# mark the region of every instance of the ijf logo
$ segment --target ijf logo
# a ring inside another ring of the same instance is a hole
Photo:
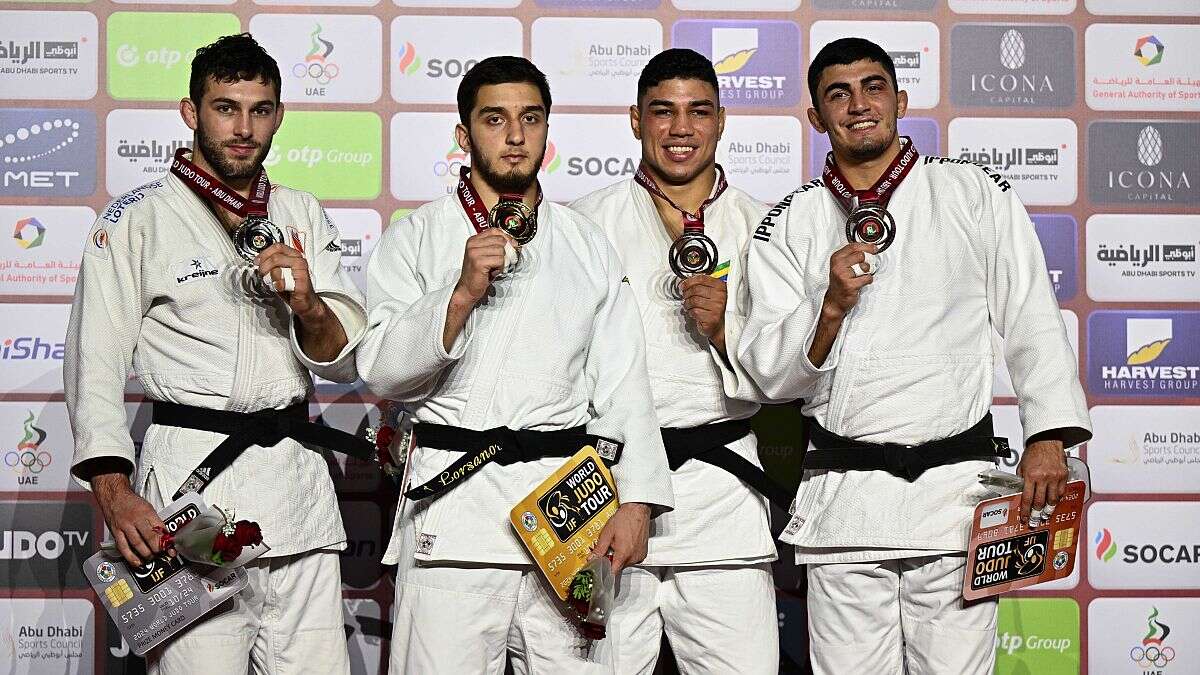
[[[303,61],[293,65],[291,71],[293,77],[306,83],[304,91],[306,95],[323,95],[325,91],[324,87],[337,78],[340,73],[340,66],[331,60],[330,56],[334,50],[334,44],[329,40],[322,37],[322,27],[318,22],[310,34],[311,46]]]
[[[1130,649],[1129,657],[1142,671],[1148,671],[1153,668],[1164,668],[1177,657],[1174,647],[1164,644],[1171,632],[1171,627],[1158,619],[1160,614],[1157,607],[1153,607],[1147,619],[1147,632],[1141,640]]]
[[[799,28],[795,23],[786,21],[724,21],[686,20],[675,23],[672,43],[677,47],[687,47],[710,56],[717,74],[722,102],[727,105],[766,106],[789,106],[799,104],[801,97],[800,54]]]
[[[1200,313],[1192,312],[1155,313],[1100,311],[1089,316],[1089,381],[1095,393],[1152,396],[1193,396],[1200,386],[1200,347],[1196,342],[1196,336],[1200,336]],[[1122,334],[1124,343],[1116,341]]]
[[[47,436],[46,432],[34,424],[35,416],[31,410],[24,422],[24,432],[22,438],[17,444],[15,449],[4,453],[4,466],[18,475],[18,485],[36,485],[39,474],[51,465],[52,457],[49,452],[40,449],[41,444],[46,440]]]
[[[1147,67],[1162,62],[1165,46],[1155,35],[1141,36],[1135,44],[1133,55],[1141,65]]]
[[[41,246],[45,237],[46,227],[34,217],[19,219],[15,226],[13,236],[18,246],[23,249],[35,248]]]
[[[87,196],[94,191],[94,168],[95,116],[90,111],[63,109],[0,109],[0,196]]]

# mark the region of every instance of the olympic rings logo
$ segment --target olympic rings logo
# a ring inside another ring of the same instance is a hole
[[[1166,647],[1160,648],[1156,646],[1145,647],[1147,648],[1136,646],[1131,649],[1130,657],[1141,669],[1148,669],[1152,667],[1160,668],[1164,667],[1175,658],[1175,650],[1171,647]]]
[[[39,451],[25,450],[20,452],[12,451],[7,452],[4,457],[5,466],[20,472],[24,475],[28,473],[39,474],[52,463],[52,456],[47,451]]]
[[[435,175],[439,177],[449,177],[456,180],[459,177],[461,168],[464,166],[464,162],[457,160],[451,160],[449,161],[438,161],[434,163],[433,168]]]
[[[314,60],[306,63],[297,63],[293,66],[292,71],[293,76],[300,79],[311,78],[321,85],[326,85],[339,76],[340,72],[340,68],[337,64]]]

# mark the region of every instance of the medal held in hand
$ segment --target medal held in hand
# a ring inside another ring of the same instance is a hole
[[[501,194],[497,203],[490,211],[488,219],[492,227],[496,227],[504,231],[514,238],[518,244],[523,245],[531,241],[537,233],[536,213],[524,203],[522,195],[516,194]]]
[[[726,190],[727,184],[722,167],[718,163],[715,167],[718,175],[713,194],[702,203],[697,213],[693,214],[679,207],[664,193],[654,180],[645,170],[645,165],[640,165],[635,175],[635,181],[649,192],[665,201],[683,215],[683,231],[670,247],[668,255],[668,263],[673,273],[681,280],[696,275],[708,275],[715,271],[718,257],[718,250],[714,241],[704,233],[704,210]]]
[[[838,168],[832,152],[828,152],[822,175],[825,185],[847,214],[845,231],[848,242],[853,243],[873,244],[877,246],[877,253],[882,253],[894,242],[897,230],[895,220],[886,207],[895,189],[916,164],[918,153],[910,138],[901,136],[901,151],[876,183],[867,190],[855,191]]]
[[[233,235],[235,248],[240,256],[248,262],[253,264],[258,254],[273,244],[284,242],[284,236],[280,228],[266,218],[253,216],[246,219],[235,231]]]

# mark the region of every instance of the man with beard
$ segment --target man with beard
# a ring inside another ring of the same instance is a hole
[[[1010,184],[993,169],[947,158],[918,155],[910,140],[897,136],[897,119],[906,113],[907,94],[897,89],[893,61],[879,46],[858,38],[844,38],[823,47],[809,68],[810,123],[832,141],[823,176],[802,186],[775,206],[757,227],[749,250],[750,312],[739,350],[742,364],[770,397],[803,397],[812,437],[794,513],[782,539],[796,546],[797,562],[808,564],[808,600],[812,661],[816,673],[991,673],[995,662],[996,600],[966,603],[961,598],[969,520],[985,489],[977,475],[1009,450],[992,432],[993,330],[1005,338],[1004,352],[1017,397],[1026,448],[1017,470],[1025,479],[1020,517],[1037,521],[1053,509],[1066,487],[1065,449],[1090,438],[1090,421],[1071,349],[1032,223]]]
[[[283,117],[278,65],[248,34],[224,37],[198,50],[192,64],[189,97],[180,102],[181,117],[194,132],[195,153],[180,149],[169,173],[114,200],[97,221],[85,249],[68,329],[64,369],[67,404],[75,438],[73,473],[94,495],[123,558],[135,566],[160,554],[163,523],[155,512],[185,492],[200,489],[206,502],[259,525],[270,552],[248,565],[249,585],[229,605],[148,654],[150,673],[350,672],[343,630],[339,554],[346,539],[325,458],[296,441],[309,431],[306,396],[313,390],[310,371],[338,383],[356,380],[353,350],[365,329],[366,316],[359,294],[340,266],[339,234],[313,196],[267,182],[261,166]],[[137,461],[125,411],[124,390],[131,369],[154,404],[153,419]],[[246,233],[264,238],[272,228],[263,218],[284,227],[270,235],[283,243],[256,242],[257,252],[234,243]]]
[[[639,77],[636,103],[629,108],[633,136],[641,142],[641,164],[636,176],[588,195],[570,206],[600,224],[620,254],[643,315],[655,407],[669,459],[677,508],[654,520],[645,563],[624,570],[606,641],[599,646],[613,652],[619,673],[653,673],[664,629],[682,673],[777,673],[778,669],[778,633],[771,565],[777,554],[768,523],[767,495],[775,495],[785,512],[793,495],[770,484],[761,470],[749,419],[758,409],[761,395],[732,358],[742,328],[746,296],[743,261],[746,242],[767,207],[727,182],[715,156],[726,119],[713,66],[703,55],[689,49],[669,49],[650,59]],[[671,267],[687,266],[687,261],[668,259],[687,255],[687,244],[707,245],[700,234],[713,244],[709,260],[681,281]]]
[[[401,673],[503,673],[507,650],[517,673],[612,671],[590,653],[562,603],[535,567],[511,527],[508,512],[580,448],[586,433],[605,437],[596,447],[625,445],[612,469],[621,505],[600,534],[593,556],[611,552],[613,572],[644,559],[650,516],[672,506],[671,486],[645,368],[645,347],[637,307],[617,257],[599,228],[573,211],[543,199],[536,177],[546,148],[551,97],[544,75],[525,58],[506,56],[483,59],[464,76],[458,91],[457,143],[472,157],[454,193],[423,206],[387,228],[368,265],[369,328],[356,357],[365,383],[379,396],[400,401],[416,421],[405,497],[400,503],[385,563],[398,563],[390,671]],[[501,202],[509,213],[524,212],[515,237],[491,223],[489,213]]]

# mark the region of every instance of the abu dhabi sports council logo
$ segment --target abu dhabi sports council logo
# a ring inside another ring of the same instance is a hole
[[[96,126],[94,112],[73,109],[10,109],[0,110],[0,196],[33,196],[48,197],[89,195],[94,191]]]
[[[676,23],[673,29],[673,46],[687,47],[708,55],[713,62],[718,78],[722,103],[726,105],[765,106],[790,106],[800,102],[801,92],[799,28],[795,23],[787,21],[728,21],[684,20]]]
[[[1096,559],[1106,562],[1110,561],[1117,553],[1117,546],[1111,533],[1107,528],[1101,528],[1094,538],[1094,551]]]
[[[951,99],[956,105],[996,107],[1042,107],[1071,105],[1075,98],[1075,76],[1074,31],[1068,26],[1011,26],[987,24],[956,24],[951,31]]]
[[[1200,172],[1200,122],[1096,121],[1088,126],[1088,189],[1093,201],[1103,203],[1171,202],[1185,204],[1200,203],[1200,189],[1196,181]]]
[[[1152,607],[1151,612],[1147,618],[1147,632],[1138,643],[1130,649],[1129,657],[1137,666],[1145,672],[1154,672],[1160,675],[1166,671],[1160,670],[1154,671],[1150,669],[1163,669],[1176,658],[1176,652],[1173,646],[1165,644],[1172,631],[1169,625],[1159,619],[1160,614],[1157,607]]]
[[[1133,55],[1142,66],[1148,67],[1162,62],[1165,50],[1165,46],[1155,35],[1148,35],[1138,38],[1134,50]]]
[[[36,248],[42,245],[45,238],[46,228],[35,216],[21,219],[16,222],[13,234],[13,238],[18,246],[23,249],[29,249]]]
[[[1200,388],[1200,312],[1142,312],[1098,311],[1089,316],[1089,346],[1088,357],[1089,385],[1094,394],[1142,396],[1194,396]]]
[[[30,410],[23,424],[23,434],[15,448],[4,453],[4,467],[17,475],[17,485],[37,485],[39,475],[52,464],[53,459],[50,453],[39,448],[47,437],[47,432],[35,425],[36,416]]]
[[[416,47],[410,42],[406,41],[400,50],[397,65],[397,69],[400,75],[405,76],[410,76],[416,73],[420,67],[422,62],[417,53]]]
[[[330,59],[334,46],[333,42],[323,37],[321,24],[317,23],[309,36],[311,43],[310,48],[303,61],[293,65],[291,71],[292,76],[304,82],[304,91],[306,95],[319,96],[325,93],[325,86],[337,78],[340,73],[340,66]]]

